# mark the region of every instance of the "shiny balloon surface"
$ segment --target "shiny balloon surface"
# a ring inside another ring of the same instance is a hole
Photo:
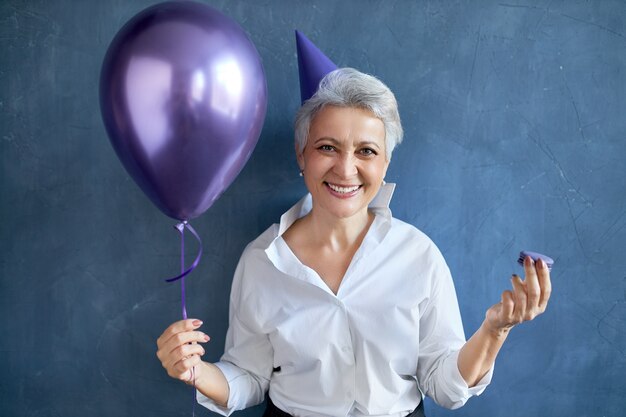
[[[131,19],[117,34],[110,45],[103,63],[100,81],[100,97],[103,120],[115,151],[129,173],[154,204],[168,216],[181,220],[193,219],[206,211],[234,180],[252,153],[261,131],[266,111],[267,95],[265,76],[258,52],[239,25],[228,17],[207,5],[191,2],[166,2],[147,8]]]

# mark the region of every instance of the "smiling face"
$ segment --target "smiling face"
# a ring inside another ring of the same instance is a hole
[[[313,198],[313,210],[338,218],[346,218],[356,215],[363,215],[367,213],[367,207],[376,195],[383,181],[389,162],[386,157],[385,146],[385,131],[383,122],[368,110],[348,107],[327,106],[318,112],[311,123],[307,143],[302,153],[298,155],[298,162],[303,172],[306,185]]]

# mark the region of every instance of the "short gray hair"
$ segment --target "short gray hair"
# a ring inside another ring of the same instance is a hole
[[[358,71],[352,68],[339,68],[329,73],[321,80],[317,92],[309,99],[303,103],[296,115],[295,124],[295,136],[296,148],[298,152],[303,152],[307,142],[311,122],[320,110],[328,105],[342,107],[351,107],[369,110],[384,123],[385,131],[386,160],[390,160],[393,149],[402,141],[403,133],[396,100],[394,95],[384,83],[375,77]]]

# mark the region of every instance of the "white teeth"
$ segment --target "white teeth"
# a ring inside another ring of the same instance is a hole
[[[340,193],[349,193],[357,190],[361,186],[343,187],[338,186],[328,183],[327,183],[330,188],[334,191]]]

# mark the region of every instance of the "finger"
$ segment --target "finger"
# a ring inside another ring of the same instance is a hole
[[[157,346],[161,347],[164,344],[174,335],[178,333],[197,329],[204,323],[198,319],[187,319],[178,321],[170,325],[161,335],[157,340]]]
[[[170,338],[159,350],[165,355],[169,356],[174,350],[183,345],[197,343],[204,343],[209,341],[210,337],[204,333],[200,331],[186,331],[188,332],[177,333]]]
[[[163,367],[167,369],[174,366],[179,362],[191,357],[194,356],[202,357],[205,353],[205,349],[201,345],[197,344],[186,344],[176,348],[171,353],[162,363]]]
[[[190,377],[189,373],[191,369],[200,364],[201,360],[200,356],[194,355],[178,362],[174,368],[174,373],[176,376],[169,374],[181,380],[185,381],[189,381]]]
[[[540,298],[538,304],[538,308],[540,312],[544,312],[547,306],[548,301],[550,297],[552,290],[550,275],[550,271],[545,263],[546,262],[541,261],[541,266],[537,269],[538,273],[538,279],[539,285],[541,289],[541,293]]]
[[[202,325],[202,321],[195,319],[190,319],[186,320],[182,320],[174,323],[166,329],[157,341],[158,350],[164,350],[167,352],[171,351],[176,346],[172,346],[172,344],[176,345],[176,341],[180,339],[181,335],[193,331]]]
[[[181,358],[189,357],[195,355],[202,356],[205,354],[205,350],[203,346],[198,344],[188,344],[180,347],[178,350],[180,353]]]
[[[524,283],[525,283],[527,299],[526,312],[537,310],[541,294],[541,290],[537,274],[537,270],[542,262],[540,258],[536,264],[530,256],[526,256],[524,262],[525,278]]]
[[[513,321],[513,316],[515,307],[514,294],[509,290],[507,290],[502,293],[501,297],[502,309],[501,311],[503,319],[507,325],[511,325]]]
[[[518,275],[514,274],[511,279],[513,287],[513,297],[515,304],[515,308],[514,308],[512,324],[517,324],[521,323],[524,319],[526,313],[527,299],[526,291],[523,283],[521,279]]]

